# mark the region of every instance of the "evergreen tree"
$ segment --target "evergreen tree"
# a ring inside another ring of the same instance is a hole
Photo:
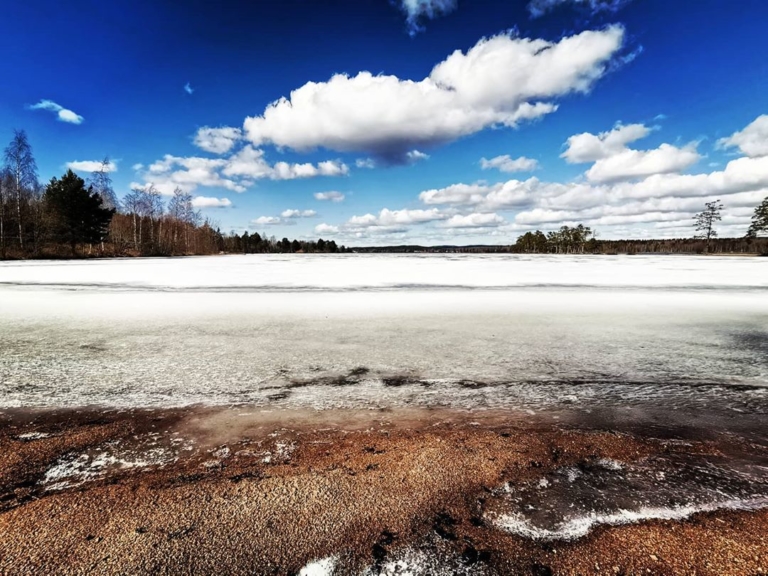
[[[722,219],[721,214],[723,206],[719,199],[705,204],[705,210],[695,216],[695,229],[697,233],[696,238],[702,239],[706,240],[706,248],[709,252],[710,240],[717,237],[717,233],[714,228],[714,224]]]
[[[755,238],[763,234],[768,234],[768,197],[766,197],[760,205],[755,210],[750,227],[747,234],[747,238]]]
[[[61,179],[53,178],[46,188],[44,200],[50,219],[53,234],[58,240],[69,244],[75,256],[77,243],[100,243],[106,235],[111,220],[115,210],[102,207],[102,198],[89,187],[86,189],[84,180],[76,175],[71,169]]]

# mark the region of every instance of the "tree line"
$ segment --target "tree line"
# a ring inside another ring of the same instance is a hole
[[[118,256],[146,256],[199,255],[225,253],[301,253],[380,252],[495,252],[567,254],[660,253],[768,253],[768,197],[756,208],[747,235],[742,238],[718,238],[716,226],[721,219],[722,203],[718,200],[706,204],[704,210],[695,216],[693,238],[653,240],[600,240],[591,228],[583,225],[565,226],[547,233],[538,230],[522,234],[511,246],[440,246],[436,247],[404,246],[361,248],[346,248],[331,240],[304,241],[263,237],[257,233],[222,234],[216,225],[201,215],[189,193],[177,188],[167,202],[153,185],[135,188],[119,203],[112,186],[110,161],[107,157],[86,182],[69,169],[61,178],[53,178],[45,185],[39,184],[36,163],[26,132],[16,129],[12,140],[4,151],[4,164],[0,173],[0,258],[51,257],[68,257],[80,255]]]
[[[194,208],[192,195],[178,188],[167,201],[153,185],[134,188],[119,202],[114,191],[110,174],[112,166],[107,157],[86,181],[69,169],[61,178],[53,178],[45,185],[39,184],[36,162],[26,132],[18,129],[4,152],[4,164],[0,172],[0,258],[96,256],[160,256],[217,254],[222,252],[241,253],[341,252],[347,249],[331,241],[303,241],[262,237],[258,234],[222,234],[216,225]]]

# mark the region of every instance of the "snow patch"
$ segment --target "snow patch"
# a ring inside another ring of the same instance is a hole
[[[299,572],[299,576],[330,576],[332,575],[337,563],[337,559],[334,557],[329,557],[322,559],[313,561],[302,568]]]
[[[535,540],[574,540],[585,536],[596,526],[601,524],[614,526],[639,523],[650,520],[681,520],[698,513],[720,510],[753,510],[768,507],[768,497],[759,497],[745,500],[731,500],[698,505],[689,505],[666,508],[660,507],[644,507],[637,510],[622,510],[608,514],[591,514],[570,519],[559,524],[553,529],[546,529],[535,526],[521,514],[500,514],[489,519],[494,526],[507,532]]]

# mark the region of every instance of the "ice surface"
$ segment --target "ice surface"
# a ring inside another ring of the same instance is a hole
[[[559,469],[538,480],[511,486],[507,483],[501,485],[487,503],[488,509],[485,515],[491,525],[526,538],[545,540],[569,540],[583,537],[598,525],[616,525],[636,523],[648,520],[679,520],[697,513],[723,509],[750,510],[768,507],[768,478],[765,474],[767,462],[764,456],[753,455],[747,458],[736,456],[670,455],[623,463],[605,459],[582,462],[578,465]]]
[[[463,408],[517,408],[536,411],[554,407],[625,405],[631,401],[675,407],[714,405],[723,410],[763,414],[768,408],[768,260],[757,258],[680,257],[568,257],[496,255],[257,255],[166,259],[0,262],[0,407],[39,406],[157,406],[248,403],[289,408],[370,408],[436,405]]]

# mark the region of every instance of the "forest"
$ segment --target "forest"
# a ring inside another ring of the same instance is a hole
[[[200,255],[226,253],[331,253],[354,252],[485,252],[571,254],[634,254],[655,253],[768,254],[768,197],[756,209],[748,232],[744,238],[718,238],[716,227],[723,207],[719,200],[708,203],[692,224],[692,238],[636,240],[601,240],[591,228],[580,224],[545,233],[538,230],[522,234],[512,245],[440,246],[426,247],[413,245],[346,248],[331,240],[310,241],[262,236],[254,232],[222,234],[216,225],[195,209],[191,194],[177,188],[167,201],[153,185],[134,188],[119,202],[112,187],[109,158],[86,181],[70,170],[45,185],[39,184],[35,159],[25,132],[17,129],[11,142],[4,150],[4,165],[0,174],[0,258],[43,258]]]

